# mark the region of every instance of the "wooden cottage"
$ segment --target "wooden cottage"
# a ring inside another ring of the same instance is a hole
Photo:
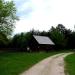
[[[45,36],[41,36],[33,35],[33,36],[29,44],[29,46],[30,50],[35,51],[40,51],[44,50],[48,51],[53,49],[55,44],[54,43],[49,37]]]

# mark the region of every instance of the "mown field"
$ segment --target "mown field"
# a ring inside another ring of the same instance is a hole
[[[43,52],[39,53],[30,53],[18,52],[14,53],[13,51],[13,53],[11,52],[7,53],[9,52],[6,53],[2,52],[4,53],[0,53],[0,75],[17,75],[26,70],[33,65],[37,63],[41,60],[49,56],[53,55],[57,53],[60,53],[58,52],[53,52],[47,53]]]
[[[65,68],[66,75],[68,74],[69,75],[75,75],[75,53],[73,54],[72,54],[66,57],[65,60],[66,65]]]

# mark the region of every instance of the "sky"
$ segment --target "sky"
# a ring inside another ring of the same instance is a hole
[[[43,31],[43,30],[47,31],[52,27],[50,26],[54,26],[54,27],[58,25],[58,24],[62,24],[67,28],[71,28],[69,29],[74,30],[75,20],[75,0],[12,0],[15,2],[17,10],[17,17],[18,15],[20,20],[16,22],[16,27],[14,31],[14,34],[18,33],[25,32],[29,31],[33,29]],[[10,0],[5,0],[8,1],[12,1]]]

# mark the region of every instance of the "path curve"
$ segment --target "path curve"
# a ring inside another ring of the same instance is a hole
[[[47,58],[38,63],[28,70],[24,72],[21,74],[19,75],[65,75],[64,70],[64,57],[65,57],[70,54],[73,54],[71,53],[60,53],[62,54],[57,54]]]

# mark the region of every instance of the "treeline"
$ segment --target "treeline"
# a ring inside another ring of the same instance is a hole
[[[47,31],[41,31],[43,32],[39,31],[34,30],[34,29],[28,32],[24,33],[20,33],[15,35],[11,38],[9,38],[4,34],[1,32],[0,33],[0,49],[7,49],[5,48],[10,49],[27,51],[27,47],[29,46],[29,43],[31,39],[32,35],[36,35],[47,36],[52,39],[55,44],[55,48],[56,50],[61,49],[74,49],[75,47],[75,32],[69,29],[65,28],[65,26],[61,24],[59,24],[55,27],[52,26],[50,30],[46,32]]]
[[[23,51],[21,50],[27,51],[27,48],[29,45],[32,35],[36,35],[47,36],[51,38],[54,42],[55,44],[55,48],[56,50],[61,49],[73,49],[75,48],[74,44],[75,46],[75,32],[74,32],[69,29],[65,28],[66,27],[61,24],[58,24],[57,27],[51,27],[51,28],[50,30],[46,32],[47,31],[42,31],[42,32],[34,30],[24,33],[21,33],[14,35],[11,39],[10,36],[11,35],[13,31],[15,26],[15,22],[20,19],[18,17],[16,14],[17,10],[14,2],[12,1],[10,1],[0,0],[0,50],[5,50],[3,49],[8,50],[15,50],[15,51],[19,50]]]

